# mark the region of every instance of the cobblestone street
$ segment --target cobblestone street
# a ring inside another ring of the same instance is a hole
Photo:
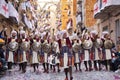
[[[0,80],[120,80],[120,0],[0,0]]]
[[[39,66],[39,72],[33,72],[33,69],[29,67],[27,68],[27,72],[25,73],[24,74],[16,70],[18,70],[17,66],[15,69],[14,67],[14,69],[9,75],[8,71],[5,76],[0,79],[1,80],[64,80],[65,76],[62,68],[62,71],[60,73],[56,73],[50,72],[49,74],[45,73],[44,74],[41,66]],[[75,72],[74,68],[73,71],[73,75],[74,79],[72,80],[120,80],[120,76],[119,75],[112,72],[103,71],[99,71],[85,72],[86,71],[79,72]]]

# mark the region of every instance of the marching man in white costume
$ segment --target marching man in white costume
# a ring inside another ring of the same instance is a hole
[[[32,48],[32,65],[34,69],[34,73],[36,71],[36,67],[38,69],[39,64],[39,60],[38,56],[39,56],[38,52],[40,49],[40,39],[38,35],[40,34],[37,32],[34,34],[34,37],[31,43],[31,48],[32,46],[31,50]]]
[[[112,68],[110,67],[112,56],[112,51],[111,51],[114,46],[114,44],[112,40],[110,38],[110,34],[112,34],[106,31],[104,31],[103,34],[103,39],[102,37],[103,44],[102,49],[103,55],[105,62],[106,70],[110,70]]]
[[[61,54],[63,57],[63,63],[64,71],[66,76],[65,80],[68,80],[68,73],[70,73],[70,80],[72,80],[73,79],[72,74],[72,55],[71,51],[72,47],[72,44],[68,36],[67,35],[67,31],[62,31],[63,35],[61,40],[60,38],[58,42],[61,50]]]
[[[75,60],[74,64],[76,69],[76,73],[78,70],[77,65],[79,65],[79,71],[81,71],[81,66],[80,57],[80,53],[81,55],[80,50],[81,44],[78,37],[76,33],[74,33],[73,43],[72,48],[73,46],[73,51]]]
[[[41,43],[42,44],[41,48],[43,52],[44,56],[44,60],[43,63],[44,73],[47,72],[45,73],[49,73],[49,66],[48,59],[48,55],[50,51],[50,46],[48,38],[48,31],[47,33],[45,32],[44,36],[43,34],[43,39]]]
[[[101,40],[102,41],[98,36],[98,32],[96,30],[92,30],[94,31],[91,31],[91,39],[93,43],[93,47],[92,47],[91,51],[94,55],[94,69],[97,70],[101,70],[101,53],[102,55],[101,50],[102,44]],[[97,65],[98,63],[98,67]]]
[[[72,71],[72,66],[73,64],[72,65],[73,61],[72,46],[73,34],[73,27],[72,29],[73,23],[71,22],[73,22],[71,18],[70,18],[67,23],[67,31],[63,31],[63,33],[61,41],[61,49],[62,51],[61,52],[63,56],[64,69],[66,77],[65,80],[68,80],[68,72],[70,75],[70,80],[73,80]]]
[[[14,53],[15,51],[11,49],[15,49],[16,46],[17,48],[17,44],[13,43],[16,42],[17,42],[17,33],[14,29],[13,31],[12,29],[11,36],[12,37],[8,38],[8,42],[6,42],[11,46],[7,48],[9,49],[8,56],[8,61],[7,59],[8,63],[8,69],[12,69],[12,65],[14,62]],[[10,45],[10,44],[11,44],[12,45]]]
[[[86,33],[83,35],[82,44],[83,49],[84,53],[83,51],[84,55],[84,62],[86,70],[84,71],[89,71],[87,70],[91,71],[92,69],[91,56],[91,49],[93,45],[92,41],[89,34],[87,33],[89,32]],[[89,64],[89,69],[88,67]]]
[[[52,46],[52,50],[51,54],[52,52],[51,56],[52,54],[51,58],[52,58],[50,62],[51,65],[52,63],[53,67],[53,72],[55,72],[56,70],[55,71],[55,66],[59,67],[58,68],[58,70],[57,71],[60,72],[60,68],[59,68],[60,66],[60,62],[58,57],[60,53],[59,46],[58,42],[56,40],[56,36],[54,35],[52,39],[53,39],[51,46]]]
[[[20,56],[19,65],[20,69],[19,70],[23,69],[22,70],[22,72],[25,73],[26,72],[27,60],[27,54],[30,48],[30,42],[28,38],[27,39],[26,34],[24,30],[23,31],[23,27],[22,26],[19,33],[20,35],[20,42],[19,40],[20,48],[19,54]]]

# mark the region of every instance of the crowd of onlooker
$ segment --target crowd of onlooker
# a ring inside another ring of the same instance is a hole
[[[0,44],[0,74],[4,74],[4,71],[7,70],[6,60],[5,59],[4,52],[3,47],[2,49],[3,44]]]

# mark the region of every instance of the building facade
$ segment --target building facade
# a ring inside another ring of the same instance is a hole
[[[1,0],[0,3],[0,30],[4,29],[3,28],[3,26],[7,28],[7,33],[9,38],[10,35],[9,35],[12,29],[16,29],[14,30],[19,31],[19,27],[22,26],[23,26],[25,31],[26,31],[27,35],[32,29],[34,30],[37,25],[36,26],[37,15],[35,14],[36,12],[36,5],[37,1],[36,0],[32,1],[34,0],[26,0],[28,1],[24,0]]]
[[[76,3],[77,5],[77,0],[62,0],[60,1],[61,15],[61,23],[62,21],[61,29],[63,30],[67,29],[67,24],[70,18],[71,20],[72,18],[72,20],[73,24],[72,22],[73,26],[72,26],[75,30],[76,28],[76,11],[77,7]]]
[[[97,0],[81,0],[83,1],[82,5],[83,3],[83,12],[82,10],[83,14],[83,20],[84,26],[89,28],[93,28],[93,27],[96,22],[96,18],[95,20],[93,16],[94,10],[93,12],[94,5],[96,1]]]
[[[114,32],[110,34],[111,36],[111,37],[115,43],[117,42],[118,38],[119,36],[120,38],[120,0],[96,0],[96,3],[94,5],[94,18],[97,19],[98,19],[95,27],[99,32],[101,36],[103,31],[108,31],[109,32],[113,31]]]

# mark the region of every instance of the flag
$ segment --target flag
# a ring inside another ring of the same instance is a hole
[[[107,1],[108,0],[103,0],[103,4],[104,2],[106,5]]]
[[[73,23],[72,19],[69,19],[67,23],[67,29],[68,29],[72,28],[73,24],[72,21]]]
[[[104,9],[107,4],[108,1],[106,0],[102,0],[102,8]]]
[[[26,15],[24,15],[24,21],[26,25],[29,29],[32,29],[32,24],[30,20],[29,21],[27,17],[26,16]]]
[[[81,15],[79,14],[76,18],[76,23],[77,25],[80,21],[81,23]]]
[[[0,15],[1,13],[4,17],[9,18],[9,17],[8,4],[4,1],[6,0],[0,0]]]
[[[10,17],[14,17],[17,21],[18,23],[19,21],[19,15],[17,11],[14,7],[11,2],[8,2],[8,7],[9,15]]]

